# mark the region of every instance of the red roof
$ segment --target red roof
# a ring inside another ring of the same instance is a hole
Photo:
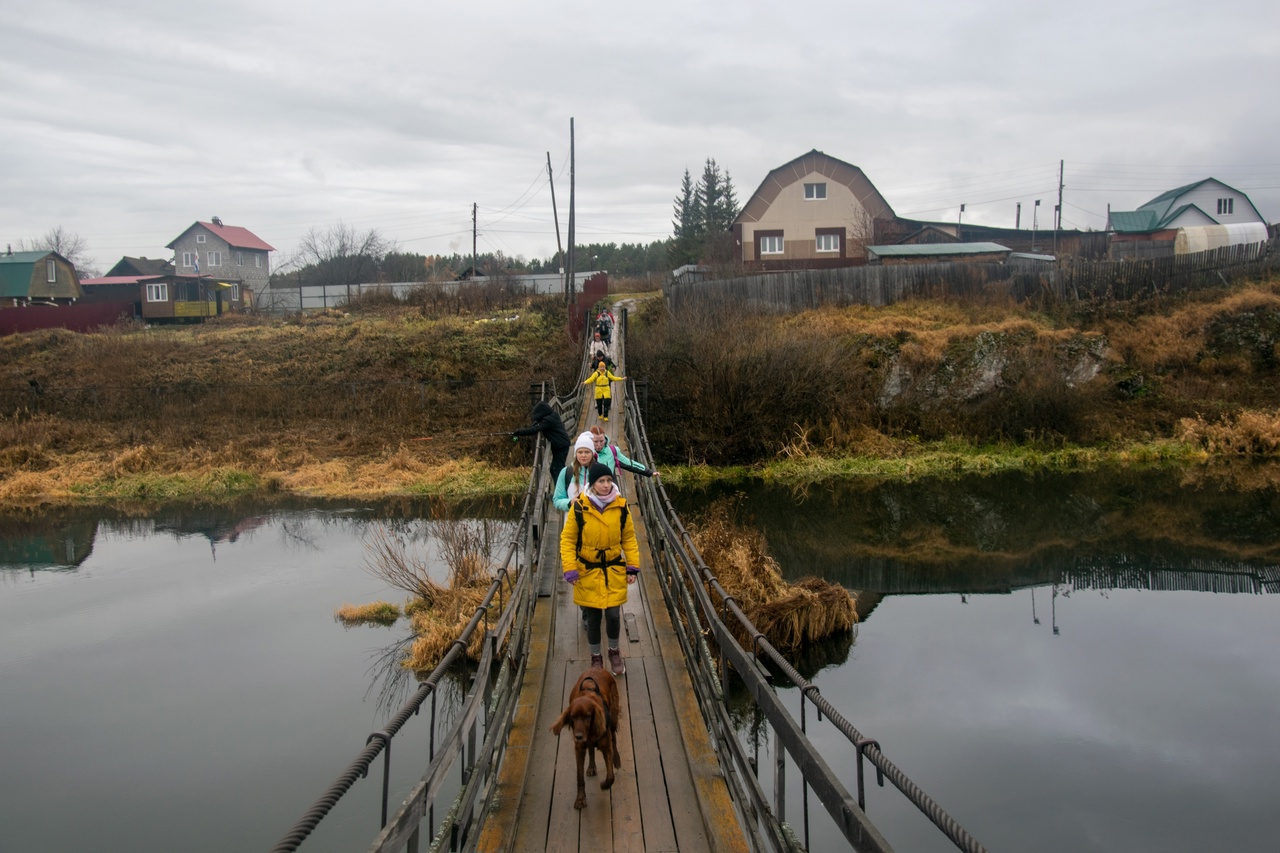
[[[113,276],[94,278],[80,279],[81,285],[107,285],[130,284],[136,284],[145,279],[152,279],[156,277],[155,275],[141,275],[137,276]]]
[[[190,226],[201,225],[224,240],[232,247],[269,251],[274,251],[274,248],[245,228],[236,226],[219,225],[209,222],[199,221]],[[168,245],[167,248],[172,248],[182,234]],[[192,229],[188,228],[183,232],[183,236]]]

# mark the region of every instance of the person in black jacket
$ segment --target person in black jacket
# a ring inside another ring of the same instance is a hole
[[[519,436],[541,433],[549,443],[552,453],[550,474],[554,481],[565,466],[567,453],[571,443],[570,438],[560,417],[546,401],[539,401],[534,406],[531,413],[532,425],[515,431],[512,434],[517,440]]]

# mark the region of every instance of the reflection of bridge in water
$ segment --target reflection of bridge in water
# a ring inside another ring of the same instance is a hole
[[[917,595],[947,593],[974,594],[1008,594],[1020,589],[1057,585],[1076,589],[1107,590],[1190,591],[1198,592],[1259,594],[1280,592],[1280,564],[1260,565],[1237,560],[1210,558],[1175,558],[1121,553],[1109,555],[1083,554],[1013,563],[1006,559],[984,565],[972,560],[961,564],[929,564],[894,558],[845,559],[837,565],[825,565],[822,575],[851,589],[884,595]]]

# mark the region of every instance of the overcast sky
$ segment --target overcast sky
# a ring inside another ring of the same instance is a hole
[[[650,0],[646,3],[267,0],[190,4],[161,0],[0,0],[0,241],[18,241],[59,226],[82,235],[103,270],[123,256],[171,257],[165,246],[197,219],[247,227],[276,248],[277,266],[310,228],[327,229],[340,222],[394,239],[403,250],[429,254],[471,251],[471,203],[479,204],[479,250],[548,258],[557,248],[545,162],[550,151],[562,231],[567,226],[569,119],[575,117],[578,242],[646,242],[670,236],[672,202],[686,167],[697,177],[707,156],[728,170],[744,204],[769,170],[815,148],[860,167],[902,217],[954,221],[963,202],[966,222],[1013,227],[1017,201],[1029,228],[1031,201],[1042,198],[1041,228],[1051,221],[1060,160],[1065,161],[1064,226],[1101,228],[1108,208],[1130,209],[1170,188],[1213,175],[1250,195],[1266,220],[1280,219],[1280,2],[1229,0],[1212,4],[1124,2],[771,3]]]

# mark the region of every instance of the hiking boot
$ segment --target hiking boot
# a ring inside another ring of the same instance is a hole
[[[611,647],[608,651],[611,671],[616,676],[620,676],[625,673],[625,669],[619,649]]]
[[[591,668],[598,668],[603,669],[603,661],[602,654],[591,654]]]
[[[601,420],[606,422],[609,420],[608,416],[601,416]]]

